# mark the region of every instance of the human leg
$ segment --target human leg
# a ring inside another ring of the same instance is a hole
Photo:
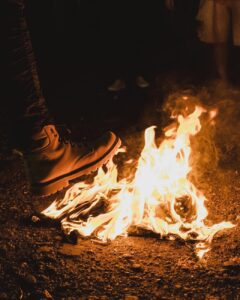
[[[225,82],[228,78],[228,46],[230,31],[230,26],[231,14],[230,9],[227,5],[216,2],[218,1],[205,0],[200,7],[198,14],[197,19],[200,23],[198,34],[199,37],[202,42],[212,44],[214,68],[219,78]]]
[[[233,71],[232,69],[234,79],[236,80],[237,78],[237,81],[239,77],[240,65],[240,59],[239,61],[240,53],[240,2],[238,1],[233,1],[232,6],[232,29],[233,45],[235,46],[233,50],[233,55],[231,55],[232,61],[231,59],[231,64],[233,67]]]
[[[227,83],[228,79],[228,55],[229,49],[230,27],[231,13],[230,8],[226,5],[219,3],[215,3],[214,13],[213,20],[213,28],[214,42],[215,40],[213,51],[215,65],[217,73],[220,79]]]
[[[214,61],[216,68],[217,74],[220,79],[226,82],[227,80],[228,82],[228,47],[227,43],[216,43],[218,44],[214,44],[213,49]]]
[[[27,147],[30,141],[29,137],[51,121],[51,118],[47,108],[45,99],[42,93],[37,68],[35,57],[33,51],[32,45],[25,15],[25,0],[3,0],[1,3],[1,9],[2,11],[7,34],[5,44],[7,52],[7,66],[12,88],[14,89],[18,99],[16,106],[18,107],[17,112],[16,121],[14,124],[14,130],[17,130],[18,134],[21,133],[21,148]]]
[[[89,146],[72,142],[68,131],[55,125],[49,115],[45,100],[42,93],[30,37],[26,20],[24,0],[2,0],[1,6],[4,10],[4,17],[7,33],[7,47],[10,75],[12,82],[17,90],[19,106],[20,108],[18,118],[18,133],[25,142],[21,148],[32,188],[35,193],[43,196],[51,194],[67,186],[71,180],[94,171],[109,160],[113,156],[120,145],[120,139],[113,133],[109,132]]]

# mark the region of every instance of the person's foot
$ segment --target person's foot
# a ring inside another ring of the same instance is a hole
[[[140,88],[147,88],[149,86],[149,82],[146,81],[143,77],[144,76],[137,76],[136,79],[136,85]]]
[[[117,92],[122,90],[126,88],[126,84],[124,80],[120,79],[116,79],[112,85],[108,86],[108,90],[113,92]]]
[[[75,144],[69,139],[69,134],[64,134],[68,136],[66,137],[60,134],[61,130],[57,129],[54,125],[47,125],[42,128],[43,129],[32,137],[33,147],[28,153],[24,154],[24,158],[32,190],[34,194],[41,196],[46,196],[54,193],[68,186],[71,180],[90,173],[96,170],[111,159],[121,145],[121,141],[113,132],[108,132],[92,144],[91,147],[84,145]]]

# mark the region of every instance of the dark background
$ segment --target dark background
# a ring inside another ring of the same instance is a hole
[[[199,0],[175,0],[176,7],[174,12],[166,11],[163,0],[141,1],[117,1],[103,0],[99,1],[79,0],[63,0],[28,1],[28,17],[34,46],[42,67],[47,64],[79,66],[78,73],[83,73],[91,71],[97,72],[99,77],[108,80],[114,75],[116,66],[122,65],[129,70],[136,61],[136,57],[140,54],[146,68],[156,71],[160,71],[164,68],[175,67],[194,51],[193,45],[189,45],[196,37],[196,25],[195,18]]]
[[[194,71],[199,65],[198,52],[201,47],[197,40],[195,16],[197,11],[199,1],[193,0],[177,0],[175,12],[166,11],[163,0],[139,1],[117,1],[103,0],[99,1],[79,0],[63,0],[28,1],[28,16],[34,48],[38,63],[42,85],[50,108],[61,120],[70,115],[72,120],[80,118],[80,114],[95,120],[101,116],[105,119],[111,116],[134,120],[149,100],[149,91],[139,91],[130,79],[127,83],[127,90],[122,93],[114,94],[107,92],[107,87],[119,76],[132,79],[138,70],[150,81],[151,87],[155,87],[155,80],[161,73],[163,77],[170,72]]]

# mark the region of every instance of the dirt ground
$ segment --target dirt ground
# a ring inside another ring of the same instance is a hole
[[[195,242],[189,241],[161,239],[157,236],[146,232],[118,238],[109,244],[102,244],[96,241],[73,236],[69,237],[64,236],[58,223],[53,221],[38,219],[39,206],[45,206],[54,199],[39,199],[31,195],[27,183],[22,160],[18,155],[7,151],[0,153],[0,219],[1,229],[0,252],[0,299],[54,299],[58,300],[99,299],[123,299],[127,300],[152,299],[240,299],[240,229],[239,225],[240,207],[240,175],[239,162],[233,156],[234,150],[230,151],[229,157],[222,164],[218,164],[217,168],[208,169],[198,182],[198,188],[203,191],[208,200],[209,220],[214,223],[224,220],[233,222],[237,227],[219,232],[213,240],[211,251],[206,254],[203,260],[199,261],[195,254],[194,247]],[[128,135],[126,131],[121,133],[123,139]]]

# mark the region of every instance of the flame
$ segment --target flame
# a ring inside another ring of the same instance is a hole
[[[219,231],[226,228],[233,228],[233,224],[229,222],[223,222],[208,227],[204,222],[208,214],[205,204],[206,199],[202,192],[197,189],[189,179],[190,168],[189,159],[191,153],[190,138],[198,133],[201,129],[200,116],[206,112],[202,107],[196,106],[194,112],[186,116],[179,115],[176,122],[165,130],[165,138],[158,147],[155,140],[155,126],[150,127],[145,130],[145,145],[139,158],[134,178],[118,179],[118,172],[117,167],[111,160],[107,166],[107,170],[100,168],[92,183],[80,182],[76,184],[67,191],[64,198],[56,200],[46,209],[42,213],[49,217],[61,220],[62,227],[66,234],[76,230],[80,236],[94,236],[104,242],[115,239],[118,235],[126,235],[132,225],[155,232],[161,236],[178,236],[184,239],[193,239],[199,241],[196,247],[197,257],[202,258],[210,249],[210,244],[215,234]],[[217,111],[209,112],[210,119],[215,117]]]

